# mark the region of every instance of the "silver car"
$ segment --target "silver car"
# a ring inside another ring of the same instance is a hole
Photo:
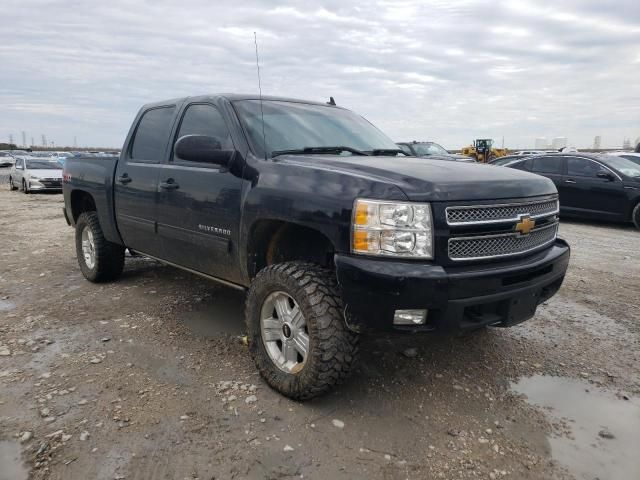
[[[9,185],[11,190],[21,189],[24,193],[28,193],[38,191],[62,191],[62,166],[54,160],[49,160],[44,158],[26,157],[21,157],[16,159],[15,165],[11,168],[9,176]]]

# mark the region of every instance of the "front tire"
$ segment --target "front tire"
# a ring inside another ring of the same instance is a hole
[[[9,185],[10,191],[14,191],[18,189],[17,188],[13,183],[13,181],[12,177],[9,177]]]
[[[124,265],[124,255],[125,247],[108,241],[104,237],[96,212],[90,211],[81,214],[76,223],[76,253],[79,265],[83,275],[88,280],[95,283],[115,280],[122,272]]]
[[[22,190],[24,194],[28,194],[29,192],[27,184],[23,178],[22,183]]]
[[[640,203],[638,203],[633,210],[632,215],[632,220],[637,229],[640,229]]]
[[[288,262],[270,266],[260,271],[252,283],[246,300],[246,325],[248,333],[250,352],[261,375],[270,386],[287,397],[297,400],[306,400],[322,394],[346,378],[355,360],[357,352],[357,335],[347,328],[342,313],[342,303],[334,273],[313,264],[301,262]]]

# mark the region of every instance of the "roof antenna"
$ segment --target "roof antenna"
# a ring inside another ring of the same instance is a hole
[[[333,97],[331,95],[329,101],[330,102],[325,102],[329,105],[336,106],[336,103]]]
[[[260,72],[258,52],[257,35],[254,30],[254,38],[256,58],[257,74],[258,78],[259,90],[260,105],[261,113],[262,129],[263,137],[263,147],[265,159],[266,161],[267,159],[266,137],[265,132],[264,117],[262,96],[261,87]]]

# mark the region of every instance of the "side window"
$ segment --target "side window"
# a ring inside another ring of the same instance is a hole
[[[413,154],[409,146],[402,144],[398,144],[397,146],[408,155],[413,156]]]
[[[230,134],[225,121],[218,109],[211,105],[205,104],[194,104],[188,106],[183,116],[177,136],[176,141],[183,136],[188,135],[203,135],[212,136],[219,140],[222,150],[233,150],[234,146]]]
[[[170,134],[175,106],[151,109],[144,113],[139,123],[133,140],[133,144],[131,148],[131,158],[136,161],[151,163],[162,163],[168,139]]]
[[[573,176],[596,177],[598,172],[607,172],[604,168],[595,162],[581,158],[572,157],[567,159],[567,172],[569,176]]]
[[[562,174],[562,158],[558,157],[539,157],[533,159],[532,171],[536,173],[558,174]]]
[[[16,162],[16,168],[19,169],[23,169],[23,159],[18,159]]]
[[[532,160],[530,159],[513,164],[511,167],[516,169],[528,171],[531,171],[531,168]]]

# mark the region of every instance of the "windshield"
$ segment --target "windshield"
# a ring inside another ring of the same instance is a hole
[[[602,158],[605,164],[617,170],[623,174],[630,177],[640,177],[640,166],[632,161],[622,157],[618,157],[610,155],[607,155]]]
[[[448,155],[448,152],[444,148],[439,145],[435,143],[429,142],[425,142],[423,143],[419,143],[413,144],[413,148],[419,156],[434,155]]]
[[[40,160],[32,160],[26,159],[26,167],[29,169],[54,169],[58,170],[63,169],[61,165],[54,161]]]
[[[293,150],[311,147],[344,146],[363,151],[371,151],[377,149],[385,149],[398,150],[397,145],[383,133],[362,117],[343,109],[327,106],[281,101],[263,101],[264,123],[264,140],[260,100],[244,100],[234,102],[236,110],[247,132],[254,151],[259,156],[265,156],[264,152],[266,144],[267,157],[271,157],[273,151]]]

